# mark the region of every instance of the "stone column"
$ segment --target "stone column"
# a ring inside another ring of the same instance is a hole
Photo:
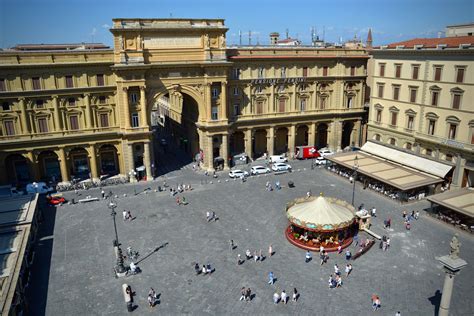
[[[208,171],[214,171],[213,160],[214,159],[213,154],[213,136],[211,135],[206,135],[205,138],[206,141],[206,145],[204,149],[204,160]]]
[[[331,149],[335,150],[336,152],[341,150],[341,130],[342,122],[338,120],[336,120],[331,123],[331,128],[330,126],[331,131],[330,136],[329,138],[329,131],[328,134],[328,143]]]
[[[136,182],[136,178],[133,174],[134,170],[135,172],[134,163],[133,148],[134,144],[133,143],[129,143],[127,146],[127,152],[128,170],[126,170],[126,174],[129,175],[130,179],[130,182]]]
[[[27,134],[29,133],[27,117],[26,112],[26,108],[25,99],[20,97],[19,102],[21,113],[20,119],[21,125],[22,134]]]
[[[147,181],[149,181],[153,180],[153,177],[151,165],[151,159],[150,142],[144,142],[144,163],[146,171]]]
[[[62,147],[59,149],[58,156],[60,165],[61,177],[63,182],[69,181],[69,174],[67,164],[67,160],[64,147]]]
[[[245,129],[245,134],[244,138],[245,144],[245,151],[247,155],[250,159],[253,159],[253,155],[252,140],[252,129],[247,129],[246,131]]]
[[[244,114],[247,115],[252,114],[252,96],[251,85],[249,84],[247,84],[245,90],[246,91],[245,94],[247,95],[248,103],[245,107],[245,109]]]
[[[33,179],[33,181],[39,181],[40,179],[40,175],[38,163],[34,154],[32,151],[29,151],[26,155],[30,166],[31,176]]]
[[[275,87],[272,83],[270,86],[270,93],[271,91],[269,106],[270,107],[268,113],[274,113],[275,111],[275,95],[274,93]]]
[[[275,130],[274,126],[272,126],[268,128],[267,133],[267,145],[268,155],[274,155],[274,150],[275,134]]]
[[[124,109],[123,113],[125,121],[125,127],[126,129],[130,129],[131,127],[131,121],[129,104],[128,95],[128,89],[129,88],[125,87],[123,89],[123,109]]]
[[[288,136],[288,150],[291,158],[293,158],[293,156],[295,148],[296,128],[296,126],[295,125],[291,125]]]
[[[308,145],[311,146],[315,146],[316,132],[316,123],[311,123],[309,127],[308,136]]]
[[[462,184],[463,176],[464,166],[466,162],[466,159],[464,158],[459,154],[458,153],[456,160],[456,165],[454,170],[453,175],[451,186],[455,188],[460,188]]]
[[[60,115],[59,110],[58,97],[59,96],[55,95],[52,98],[53,105],[54,111],[54,117],[55,127],[55,131],[58,132],[62,131],[61,123],[59,113]]]
[[[32,116],[33,112],[31,110],[30,113],[27,113],[27,117],[29,118],[30,129],[30,133],[35,134],[36,134],[36,127],[33,115]]]
[[[141,118],[142,123],[142,127],[148,129],[149,125],[148,122],[147,107],[146,100],[146,96],[145,91],[146,93],[146,87],[144,86],[140,86],[140,102],[141,112],[142,120]]]
[[[92,144],[89,149],[90,150],[89,155],[90,161],[90,165],[91,177],[93,181],[95,181],[99,179],[99,174],[97,164],[97,160],[95,146]]]
[[[211,90],[211,83],[206,83],[205,86],[205,103],[204,108],[205,106],[205,112],[204,119],[205,121],[209,121],[211,118],[211,107],[212,103]]]
[[[84,94],[85,106],[85,110],[86,128],[88,129],[92,127],[91,111],[90,104],[90,94]]]
[[[229,155],[228,134],[222,134],[222,140],[221,155],[224,160],[224,169],[227,170],[229,169]]]
[[[292,111],[296,111],[296,105],[297,95],[296,84],[293,84],[292,91],[293,89],[293,93],[290,104],[290,112]]]
[[[220,119],[224,120],[228,120],[227,95],[227,82],[221,82],[221,115]]]
[[[360,146],[360,142],[361,126],[361,120],[357,120],[354,125],[353,132],[352,130],[351,137],[351,145],[350,143],[351,147],[353,142],[354,146]]]

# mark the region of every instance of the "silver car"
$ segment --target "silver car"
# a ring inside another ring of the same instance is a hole
[[[250,171],[251,174],[253,175],[269,173],[272,171],[268,168],[263,166],[253,166]]]

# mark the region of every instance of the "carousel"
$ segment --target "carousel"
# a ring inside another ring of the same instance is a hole
[[[298,247],[312,251],[319,251],[322,245],[327,252],[336,251],[340,245],[342,249],[349,246],[352,242],[353,236],[357,234],[359,226],[354,207],[348,203],[344,201],[329,197],[324,197],[322,194],[318,197],[298,198],[287,205],[286,212],[289,221],[289,225],[285,233],[289,242]]]

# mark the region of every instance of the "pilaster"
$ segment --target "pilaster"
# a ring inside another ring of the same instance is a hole
[[[95,146],[92,143],[89,148],[89,157],[90,165],[91,177],[93,181],[95,181],[99,179],[99,175],[97,166],[97,162]]]
[[[59,110],[58,97],[59,96],[55,95],[52,98],[53,105],[54,111],[54,115],[55,131],[58,132],[62,131],[60,116]]]
[[[245,129],[245,134],[244,138],[245,144],[245,151],[248,157],[251,159],[253,158],[252,138],[252,129],[247,129],[246,131]]]
[[[67,160],[64,147],[61,147],[57,153],[58,153],[58,158],[60,165],[61,177],[63,182],[69,181],[69,176],[67,164]]]
[[[123,112],[125,123],[125,127],[126,129],[130,129],[131,127],[131,121],[129,104],[128,95],[128,89],[129,88],[125,87],[123,89],[123,106],[124,112]]]
[[[268,128],[267,137],[267,144],[268,154],[270,155],[274,155],[274,151],[275,133],[275,128],[272,126]]]
[[[228,139],[228,134],[222,134],[222,140],[221,155],[224,160],[224,169],[227,170],[229,169],[229,163],[228,165],[229,160]]]
[[[21,113],[20,119],[21,125],[22,134],[27,134],[29,133],[27,117],[26,112],[26,107],[25,100],[24,98],[20,98],[19,101]]]
[[[85,108],[85,114],[86,124],[86,128],[89,129],[92,127],[91,111],[90,104],[90,94],[84,94]]]
[[[309,125],[308,138],[308,145],[311,146],[315,146],[316,132],[316,122],[315,124],[314,122]]]
[[[296,126],[295,125],[291,125],[289,130],[288,139],[288,150],[290,154],[290,157],[293,158],[293,154],[295,149],[296,128]]]
[[[228,121],[228,116],[227,97],[227,82],[221,82],[221,115],[220,119]]]
[[[150,142],[144,142],[144,163],[146,171],[147,181],[149,181],[153,180],[153,175],[151,165],[151,159]]]
[[[146,96],[146,87],[144,86],[140,86],[140,104],[141,112],[142,120],[141,118],[142,126],[142,127],[147,128],[149,127],[147,111]]]

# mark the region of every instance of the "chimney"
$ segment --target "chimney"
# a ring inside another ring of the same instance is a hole
[[[277,32],[273,32],[271,33],[270,34],[270,45],[277,45],[278,43],[280,34]]]

